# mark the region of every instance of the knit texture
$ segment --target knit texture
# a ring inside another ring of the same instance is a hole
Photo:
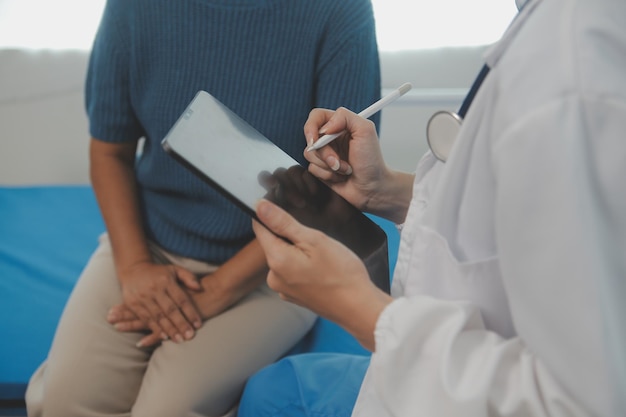
[[[120,143],[145,138],[144,150],[136,165],[136,175],[147,236],[169,251],[184,256],[210,262],[221,263],[230,257],[253,237],[250,218],[209,186],[175,161],[161,149],[160,142],[199,90],[209,92],[297,160],[304,164],[302,153],[306,145],[302,127],[313,107],[335,108],[344,106],[358,112],[380,97],[380,71],[372,7],[368,0],[108,0],[90,58],[86,83],[86,108],[89,116],[91,136],[103,141]],[[372,118],[378,124],[380,114]]]

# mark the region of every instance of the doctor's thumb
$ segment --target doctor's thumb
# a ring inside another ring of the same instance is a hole
[[[295,230],[300,225],[287,212],[268,200],[262,199],[257,203],[256,210],[257,217],[264,226],[276,235],[284,238],[292,242],[295,235]]]

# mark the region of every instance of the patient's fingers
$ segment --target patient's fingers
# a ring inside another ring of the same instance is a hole
[[[144,337],[138,342],[136,346],[139,347],[150,347],[155,345],[161,342],[162,338],[156,333],[152,333]]]
[[[133,313],[130,309],[123,304],[119,304],[110,308],[107,317],[107,321],[112,324],[120,322],[136,320],[141,321],[137,315]]]
[[[138,319],[128,320],[115,323],[114,324],[115,329],[122,332],[134,332],[139,331],[146,330],[146,325],[142,321]]]

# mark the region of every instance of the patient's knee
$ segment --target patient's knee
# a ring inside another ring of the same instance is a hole
[[[105,378],[97,373],[81,372],[75,367],[61,366],[45,363],[32,375],[26,392],[25,399],[28,417],[72,417],[113,416],[128,415],[137,393],[130,384],[122,388],[118,382],[104,383]]]
[[[230,416],[233,409],[237,403],[240,392],[235,392],[225,389],[223,391],[210,389],[203,392],[194,391],[193,389],[186,390],[183,386],[170,385],[170,389],[164,394],[165,390],[160,390],[161,394],[157,394],[153,391],[145,390],[141,392],[136,401],[131,413],[132,417],[170,417],[174,416],[189,417],[215,417]],[[232,416],[236,415],[233,411]]]

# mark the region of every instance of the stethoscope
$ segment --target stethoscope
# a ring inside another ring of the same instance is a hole
[[[437,112],[432,115],[427,124],[426,133],[427,141],[431,151],[436,158],[442,162],[446,162],[458,135],[462,122],[480,87],[489,72],[489,66],[485,64],[472,85],[458,112],[454,112],[442,110]]]
[[[440,161],[445,162],[448,158],[461,128],[462,122],[479,89],[490,70],[489,66],[485,64],[480,71],[457,113],[446,111],[439,111],[432,115],[427,124],[426,133],[428,144],[433,155]],[[533,2],[529,0],[515,0],[519,12]],[[533,3],[537,4],[538,0]]]

